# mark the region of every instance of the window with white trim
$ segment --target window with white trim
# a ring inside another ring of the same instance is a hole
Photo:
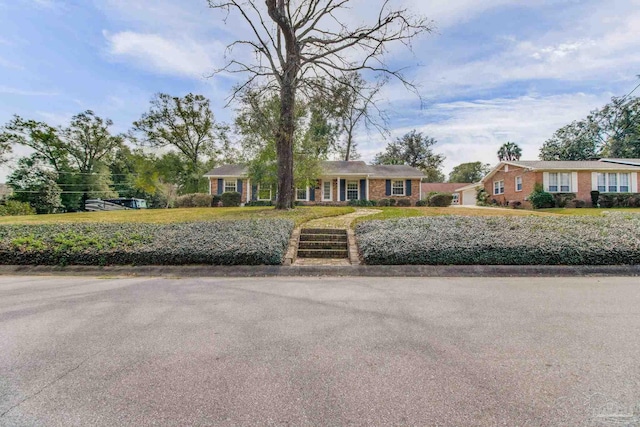
[[[331,201],[332,199],[332,181],[330,180],[326,180],[328,181],[323,181],[323,201]]]
[[[296,200],[301,201],[307,201],[308,199],[308,193],[309,189],[307,188],[296,188]]]
[[[259,184],[257,190],[257,200],[264,201],[268,201],[272,200],[272,190],[271,186],[267,186],[267,185],[263,186]]]
[[[597,173],[597,185],[598,191],[602,192],[617,193],[623,193],[630,192],[630,173]]]
[[[501,181],[494,181],[494,195],[497,195],[504,194],[505,191],[504,180],[499,180]]]
[[[226,180],[225,178],[224,183],[224,192],[237,192],[237,181],[235,180]]]
[[[566,172],[564,173],[549,173],[549,183],[548,192],[560,192],[562,193],[571,192],[571,174]]]
[[[358,200],[358,195],[359,185],[358,181],[347,181],[346,192],[347,200]]]
[[[522,191],[523,187],[522,181],[522,177],[521,176],[517,176],[515,179],[515,188],[517,192]]]
[[[403,180],[393,180],[392,183],[392,195],[397,196],[404,196],[405,194],[405,181]]]

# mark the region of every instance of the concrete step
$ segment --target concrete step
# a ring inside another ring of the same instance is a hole
[[[300,241],[298,248],[301,249],[338,249],[340,250],[347,249],[347,245],[346,241],[340,242],[342,241]]]
[[[304,234],[325,234],[342,235],[346,235],[347,233],[345,229],[315,228],[305,228],[301,229],[301,235]]]
[[[348,253],[347,249],[299,249],[297,256],[301,258],[348,258]]]
[[[347,243],[347,235],[329,234],[300,234],[300,241],[331,241]]]

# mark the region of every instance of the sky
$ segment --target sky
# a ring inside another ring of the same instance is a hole
[[[476,161],[496,164],[498,147],[510,140],[523,148],[523,159],[537,159],[541,145],[559,128],[607,103],[612,96],[625,96],[640,83],[640,0],[430,0],[400,0],[394,3],[433,21],[434,31],[413,41],[411,50],[399,45],[390,46],[386,61],[392,67],[407,67],[406,76],[418,85],[422,100],[393,79],[382,91],[381,104],[388,113],[392,139],[415,129],[438,140],[433,151],[446,156],[445,173],[460,163]],[[0,0],[0,126],[16,115],[62,126],[74,115],[88,109],[114,121],[113,132],[125,132],[148,108],[151,97],[158,92],[173,94],[200,93],[210,98],[215,116],[220,121],[233,122],[234,106],[226,106],[233,86],[241,81],[242,76],[213,73],[237,53],[226,54],[226,45],[249,34],[249,27],[233,15],[225,21],[223,14],[208,7],[207,0]],[[380,135],[363,130],[357,135],[358,150],[368,162],[387,144]],[[354,26],[373,17],[372,0],[351,0],[345,15]],[[13,161],[0,169],[1,183],[18,157],[27,154],[23,148],[14,149]]]

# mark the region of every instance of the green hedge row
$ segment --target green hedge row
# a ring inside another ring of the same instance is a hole
[[[393,220],[361,222],[356,228],[356,235],[362,258],[368,264],[464,265],[607,265],[640,263],[640,215],[612,213],[601,217],[564,216],[560,217],[466,217],[452,216],[409,218]]]
[[[66,224],[44,225],[0,225],[0,263],[19,265],[172,265],[195,264],[228,265],[276,265],[282,263],[294,225],[292,221],[280,219],[258,220],[223,221],[165,224]]]

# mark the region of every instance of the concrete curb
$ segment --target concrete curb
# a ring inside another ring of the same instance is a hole
[[[296,276],[303,277],[332,276],[405,277],[532,277],[613,276],[640,276],[640,265],[588,266],[552,266],[548,265],[538,266],[499,265],[491,266],[478,265],[442,266],[390,265],[315,266],[215,266],[199,265],[177,266],[109,266],[105,267],[87,266],[68,266],[64,267],[48,266],[27,266],[5,265],[0,267],[0,275],[60,275],[93,276],[206,277],[259,277]]]

